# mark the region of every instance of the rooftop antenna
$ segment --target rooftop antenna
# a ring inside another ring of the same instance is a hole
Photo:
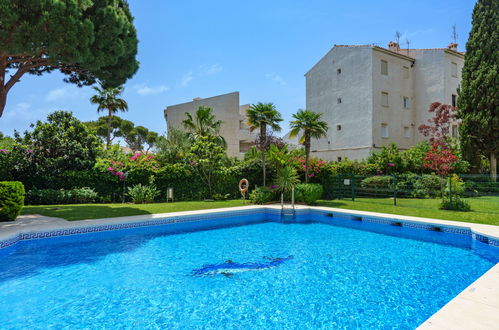
[[[454,44],[457,44],[457,39],[458,35],[456,31],[456,26],[455,23],[452,27],[452,34],[451,36],[453,40]]]
[[[400,45],[400,39],[402,35],[399,31],[396,31],[395,34],[395,40],[398,45]]]
[[[409,50],[410,42],[407,38],[405,41],[407,46],[407,55],[409,55]]]

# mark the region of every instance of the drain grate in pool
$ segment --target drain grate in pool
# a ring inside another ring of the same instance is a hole
[[[192,275],[196,277],[205,277],[209,276],[222,275],[226,277],[232,277],[236,273],[251,271],[257,271],[269,269],[277,267],[289,260],[293,259],[293,256],[289,256],[281,258],[267,257],[262,258],[267,261],[262,262],[252,263],[238,263],[228,260],[223,263],[206,265],[201,268],[192,270]]]

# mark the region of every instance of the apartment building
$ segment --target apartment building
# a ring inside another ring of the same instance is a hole
[[[168,106],[164,111],[164,115],[167,122],[167,126],[168,130],[173,127],[183,130],[182,121],[186,119],[185,112],[193,114],[197,111],[200,106],[205,106],[210,107],[217,120],[223,120],[221,127],[220,134],[225,138],[227,145],[227,154],[232,157],[235,157],[240,159],[244,157],[244,153],[248,151],[257,135],[257,131],[251,133],[247,122],[246,111],[249,105],[239,105],[239,92],[234,92],[226,94],[205,98],[198,97],[189,102],[175,105]]]
[[[430,104],[436,101],[455,105],[457,101],[457,90],[461,77],[461,72],[464,62],[464,54],[457,51],[457,44],[450,44],[447,48],[431,49],[401,49],[397,43],[391,42],[387,48],[371,45],[336,45],[306,73],[306,109],[322,113],[329,126],[327,137],[312,142],[312,155],[327,160],[362,159],[367,157],[382,146],[394,142],[402,149],[407,149],[424,139],[417,129],[422,124],[426,124],[431,115],[428,111]],[[457,123],[453,128],[453,134],[457,134]]]

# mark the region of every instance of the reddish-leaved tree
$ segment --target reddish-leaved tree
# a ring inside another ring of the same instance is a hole
[[[426,154],[423,161],[423,166],[429,169],[439,175],[444,176],[449,174],[454,170],[459,158],[452,149],[450,132],[452,124],[456,122],[456,107],[438,102],[435,102],[430,105],[429,112],[435,114],[432,118],[428,120],[429,125],[423,125],[419,126],[419,130],[424,136],[429,138],[431,148]]]

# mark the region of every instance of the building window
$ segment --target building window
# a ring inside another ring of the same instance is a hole
[[[451,64],[451,73],[452,77],[456,77],[458,76],[458,72],[457,63],[453,62]]]
[[[409,67],[403,66],[402,73],[402,75],[404,79],[408,79],[409,77]]]
[[[405,109],[409,109],[410,107],[410,98],[408,97],[403,97],[403,108]]]
[[[240,140],[239,143],[239,152],[242,153],[248,152],[252,146],[252,143],[250,142]]]
[[[340,162],[342,161],[342,157],[338,156],[340,157],[337,157],[337,161]]]
[[[388,93],[386,92],[382,92],[381,95],[381,105],[387,107],[389,106],[388,99]]]
[[[410,138],[411,136],[411,134],[410,127],[406,126],[403,129],[403,133],[405,138]]]
[[[452,103],[451,103],[453,107],[456,107],[457,103],[457,95],[453,94],[452,95]]]
[[[388,75],[388,62],[384,60],[381,60],[381,74],[384,75]]]
[[[389,137],[388,128],[388,124],[384,124],[386,123],[382,124],[381,125],[381,137],[383,138],[387,138]]]
[[[336,125],[337,131],[341,131],[342,127],[341,125]]]
[[[337,70],[337,74],[340,75],[342,72],[341,68],[338,68]]]
[[[338,98],[337,101],[338,104],[341,104],[342,103],[342,99],[340,98]]]
[[[451,134],[452,138],[458,138],[459,133],[458,132],[458,125],[453,125],[452,127]]]

